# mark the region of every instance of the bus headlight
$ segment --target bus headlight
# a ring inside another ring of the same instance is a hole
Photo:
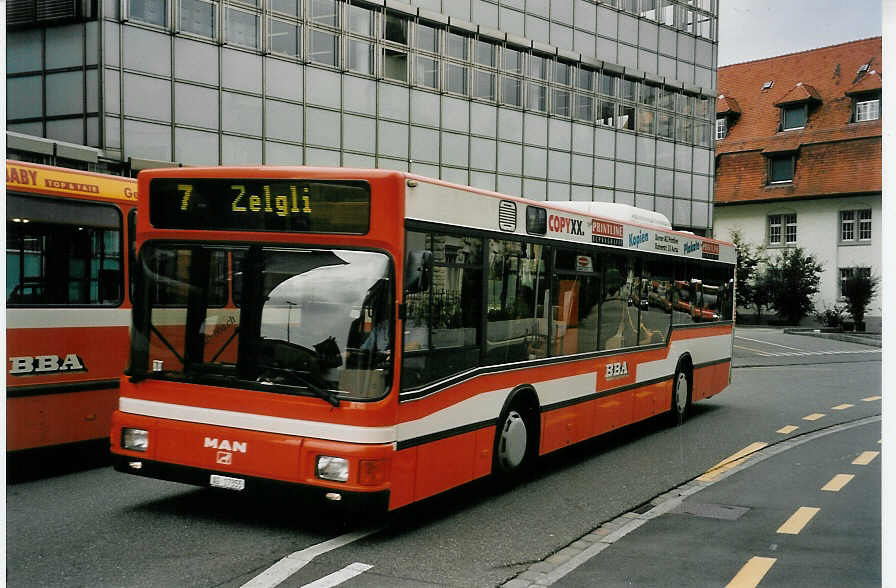
[[[146,430],[130,428],[123,428],[121,436],[121,445],[123,449],[134,451],[145,452],[148,448],[148,433]]]
[[[347,459],[322,455],[317,457],[316,470],[317,477],[327,480],[341,482],[347,482],[349,473],[349,465]]]

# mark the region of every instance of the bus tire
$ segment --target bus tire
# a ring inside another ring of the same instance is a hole
[[[525,394],[518,394],[505,407],[498,419],[494,447],[493,472],[502,483],[514,484],[520,481],[524,476],[532,471],[538,448],[538,412],[536,406],[531,399],[527,399]]]
[[[670,417],[669,421],[671,426],[680,426],[686,419],[692,396],[692,372],[690,366],[690,361],[686,358],[681,358],[677,366],[673,378],[670,413]]]

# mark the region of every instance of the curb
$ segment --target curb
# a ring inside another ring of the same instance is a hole
[[[855,343],[868,346],[879,347],[883,346],[879,335],[857,335],[845,333],[825,333],[819,330],[788,329],[784,329],[784,334],[793,334],[841,341]]]

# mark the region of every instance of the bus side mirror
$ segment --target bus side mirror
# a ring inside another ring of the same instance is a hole
[[[433,256],[431,251],[425,250],[413,250],[408,252],[404,278],[404,285],[405,293],[410,294],[426,291],[430,288],[433,263]]]

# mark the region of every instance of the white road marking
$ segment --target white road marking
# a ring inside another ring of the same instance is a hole
[[[735,336],[736,338],[757,343],[779,347],[787,349],[794,351],[803,351],[802,349],[796,348],[791,347],[766,341],[760,340],[739,336]]]
[[[768,352],[755,349],[738,345],[734,345],[735,348],[753,352],[763,356],[771,357],[773,354]]]
[[[356,562],[340,570],[313,582],[305,585],[301,588],[331,588],[336,586],[367,571],[374,566]]]
[[[272,566],[243,585],[242,588],[271,588],[278,585],[309,563],[318,556],[361,539],[381,530],[380,528],[376,528],[345,534],[286,556]]]
[[[865,354],[876,353],[880,353],[880,349],[870,350],[851,350],[815,351],[791,352],[765,352],[740,346],[734,346],[737,348],[756,352],[765,357],[805,357],[810,356],[833,355]]]

